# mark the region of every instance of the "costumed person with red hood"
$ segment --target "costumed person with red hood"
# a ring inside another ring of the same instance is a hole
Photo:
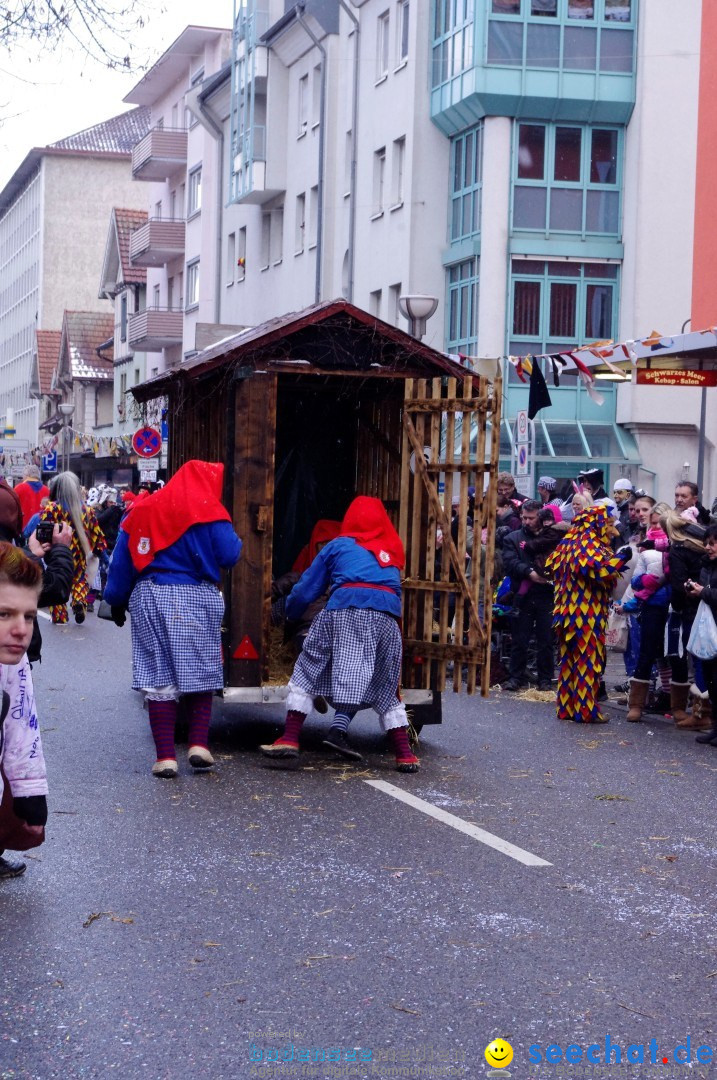
[[[21,503],[23,515],[23,529],[27,526],[32,517],[40,512],[42,500],[49,496],[49,488],[42,482],[39,467],[31,464],[25,468],[22,482],[14,489]]]
[[[145,691],[157,759],[152,768],[153,775],[163,778],[177,777],[178,769],[174,738],[179,696],[189,698],[189,764],[195,769],[209,768],[215,763],[207,745],[213,692],[224,686],[220,630],[225,604],[218,587],[223,569],[229,569],[238,561],[242,544],[221,501],[224,470],[223,464],[192,460],[181,467],[161,490],[135,502],[131,512],[123,519],[111,563],[104,598],[111,606],[115,624],[123,626],[127,608],[131,614],[133,688]]]
[[[286,617],[297,620],[308,605],[328,590],[329,598],[325,608],[315,617],[288,685],[286,728],[283,734],[274,744],[262,746],[260,751],[271,758],[297,758],[299,751],[299,734],[315,697],[321,696],[332,702],[336,713],[327,742],[335,748],[345,750],[341,741],[353,716],[362,708],[374,708],[394,747],[398,771],[417,772],[419,764],[409,745],[407,713],[398,696],[402,659],[400,571],[405,562],[403,545],[380,499],[360,495],[350,504],[342,523],[340,536],[323,546],[286,600]]]

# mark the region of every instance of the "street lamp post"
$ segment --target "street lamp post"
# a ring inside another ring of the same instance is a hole
[[[63,418],[63,471],[68,471],[70,464],[70,450],[69,446],[70,430],[70,422],[75,410],[74,404],[70,403],[62,403],[57,407]]]
[[[399,308],[402,315],[409,321],[409,334],[419,340],[426,334],[426,322],[436,311],[438,304],[438,298],[426,295],[415,294],[399,296]]]

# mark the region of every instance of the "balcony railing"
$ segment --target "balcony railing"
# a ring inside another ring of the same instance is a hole
[[[132,153],[132,174],[134,179],[152,181],[165,180],[187,163],[187,133],[186,129],[166,128],[154,128],[134,146]]]
[[[150,218],[147,222],[130,235],[129,248],[130,263],[135,266],[155,267],[164,265],[174,258],[184,255],[185,243],[185,223],[183,219],[161,218]]]
[[[182,344],[183,336],[183,311],[179,308],[157,308],[146,308],[130,316],[128,327],[128,341],[131,348],[136,351],[156,351]]]

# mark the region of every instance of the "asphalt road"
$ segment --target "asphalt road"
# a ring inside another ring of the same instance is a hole
[[[606,1036],[622,1047],[623,1064],[609,1075],[640,1076],[659,1066],[624,1065],[626,1047],[655,1039],[659,1061],[691,1036],[692,1078],[711,1071],[694,1060],[697,1045],[717,1046],[714,813],[717,753],[657,718],[629,726],[617,709],[609,726],[594,728],[558,723],[551,706],[497,694],[490,701],[446,695],[444,726],[424,729],[420,775],[396,774],[370,713],[354,721],[354,739],[367,755],[366,766],[345,768],[319,747],[326,720],[310,717],[299,771],[266,768],[255,747],[274,736],[282,710],[215,706],[216,773],[195,777],[183,761],[178,781],[159,781],[151,776],[152,748],[146,714],[130,685],[129,630],[89,618],[84,627],[44,628],[45,658],[35,677],[51,788],[48,842],[29,857],[27,874],[0,887],[0,1078],[234,1078],[302,1075],[300,1049],[342,1051],[343,1064],[315,1064],[313,1076],[484,1076],[484,1047],[498,1035],[511,1043],[516,1057],[502,1075],[521,1080],[557,1076],[555,1064],[531,1064],[529,1046],[598,1044],[602,1061]],[[383,780],[551,864],[531,867],[364,782]],[[262,1072],[265,1062],[282,1053],[294,1060]],[[685,1075],[687,1066],[671,1065],[661,1075]],[[371,1052],[371,1063],[348,1065]]]

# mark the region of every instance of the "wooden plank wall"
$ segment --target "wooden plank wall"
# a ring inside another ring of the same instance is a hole
[[[467,693],[475,693],[479,674],[483,695],[489,690],[493,563],[502,381],[467,377],[461,386],[455,379],[407,380],[403,424],[400,531],[408,555],[404,585],[404,687],[445,689],[448,663],[453,661],[453,689],[462,690],[462,667],[467,667]],[[476,487],[473,558],[467,563],[468,532],[467,519],[469,485]],[[460,500],[456,543],[451,538],[451,506],[455,483]],[[486,462],[487,422],[491,421],[489,455]],[[471,426],[477,430],[475,451],[471,451]],[[481,551],[481,529],[487,528],[486,543]]]

